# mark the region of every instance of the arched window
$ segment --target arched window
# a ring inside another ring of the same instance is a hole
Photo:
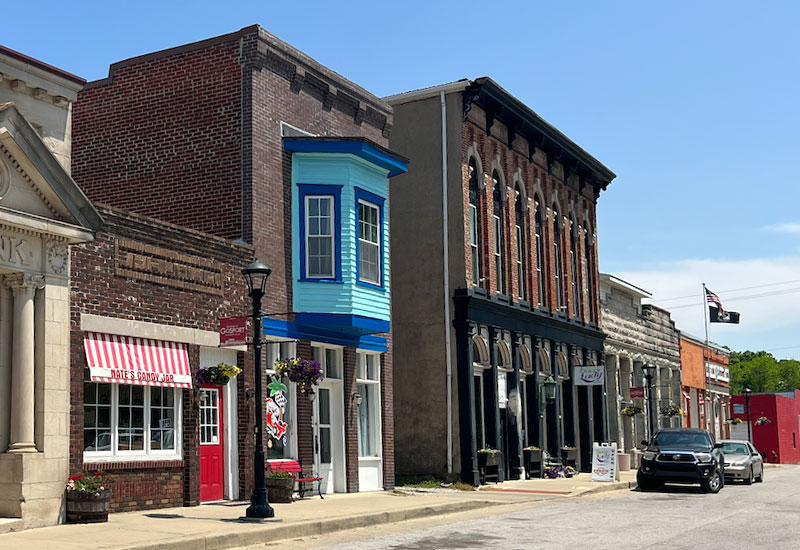
[[[506,294],[505,280],[503,268],[504,234],[504,224],[502,202],[501,184],[499,175],[497,171],[493,171],[492,177],[493,181],[493,209],[494,231],[494,256],[496,271],[496,291],[501,294]]]
[[[587,288],[586,321],[595,322],[594,311],[594,299],[593,284],[596,268],[594,261],[594,248],[592,247],[593,235],[591,228],[587,223],[585,237],[585,260],[586,270],[585,279]]]
[[[559,313],[563,308],[563,293],[562,260],[561,235],[560,216],[556,204],[553,207],[553,235],[554,257],[554,276],[556,291],[556,309]]]
[[[473,285],[477,286],[481,286],[483,280],[480,255],[481,247],[480,243],[481,233],[481,220],[479,202],[479,176],[474,156],[469,158],[469,209],[471,264],[471,276]]]
[[[578,270],[577,249],[577,225],[573,217],[570,215],[570,250],[571,272],[571,283],[573,307],[572,312],[573,317],[577,317],[579,314]]]
[[[518,281],[518,291],[520,300],[525,300],[527,297],[526,287],[527,283],[525,256],[527,249],[525,238],[525,230],[523,206],[523,195],[521,194],[519,184],[514,187],[516,192],[515,213],[516,247],[516,257]]]
[[[545,294],[544,271],[544,248],[543,225],[543,214],[542,216],[543,203],[537,198],[535,201],[535,224],[536,246],[536,255],[537,261],[536,270],[538,293],[538,306],[542,306],[546,304]]]

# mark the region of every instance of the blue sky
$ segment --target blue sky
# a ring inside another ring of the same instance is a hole
[[[105,77],[111,62],[237,30],[256,23],[380,97],[466,77],[490,76],[617,173],[617,180],[600,196],[599,211],[600,268],[652,292],[656,303],[672,310],[680,329],[702,336],[701,282],[719,294],[727,308],[742,312],[741,326],[711,326],[711,339],[736,349],[771,349],[779,357],[800,357],[800,274],[800,194],[794,162],[798,141],[800,84],[795,57],[800,49],[800,4],[788,1],[753,2],[721,1],[655,3],[635,1],[493,2],[262,2],[43,2],[14,4],[3,7],[3,18],[16,23],[4,26],[0,43],[91,80]],[[791,292],[745,299],[739,297],[782,290]],[[797,282],[741,291],[737,289],[787,281]]]

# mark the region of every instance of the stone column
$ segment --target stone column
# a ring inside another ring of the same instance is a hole
[[[617,441],[619,450],[623,448],[623,443],[620,432],[619,417],[619,412],[620,408],[619,397],[621,390],[618,386],[618,380],[619,360],[617,355],[609,353],[605,355],[606,381],[606,402],[608,434],[608,442]]]
[[[13,331],[12,354],[11,398],[10,440],[9,452],[36,452],[34,425],[35,392],[34,361],[34,297],[36,288],[44,288],[44,277],[37,275],[15,273],[4,278],[4,285],[11,289],[13,294]]]

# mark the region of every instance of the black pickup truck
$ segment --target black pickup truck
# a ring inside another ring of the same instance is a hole
[[[646,445],[637,475],[638,486],[643,491],[661,488],[665,482],[674,483],[699,483],[704,492],[717,493],[724,485],[724,458],[721,450],[722,444],[716,443],[711,433],[705,429],[687,428],[675,428],[659,430],[650,442],[642,441]]]

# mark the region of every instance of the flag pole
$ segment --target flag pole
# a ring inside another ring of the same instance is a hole
[[[709,343],[708,327],[709,321],[708,301],[706,285],[703,281],[702,286],[702,294],[704,318],[705,338],[705,344],[703,352],[703,371],[705,376],[707,365],[707,358]],[[705,400],[706,395],[703,396],[704,402],[704,408],[703,406],[706,429],[708,428],[708,404]],[[707,379],[704,375],[704,380],[708,380]],[[698,403],[700,399],[698,395]],[[699,410],[699,402],[698,404],[698,412]]]

